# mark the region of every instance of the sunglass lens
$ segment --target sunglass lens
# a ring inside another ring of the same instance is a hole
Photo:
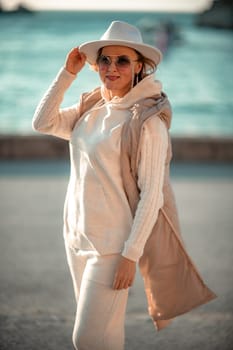
[[[129,66],[130,64],[130,59],[126,56],[119,56],[116,61],[116,65],[121,68],[124,68]]]
[[[96,62],[100,65],[105,66],[109,66],[111,63],[111,61],[109,57],[107,56],[102,55],[98,58],[98,62]]]

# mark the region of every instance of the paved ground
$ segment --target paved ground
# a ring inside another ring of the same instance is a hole
[[[0,320],[0,350],[72,350],[71,337],[75,307],[71,281],[65,258],[62,235],[62,211],[68,176],[66,163],[17,163],[0,163]],[[218,299],[187,314],[176,319],[171,326],[157,334],[154,330],[153,325],[148,317],[141,279],[139,274],[130,294],[126,324],[126,350],[229,350],[233,348],[233,212],[233,166],[203,166],[187,165],[175,165],[173,172],[173,182],[178,204],[184,239],[191,255],[208,284],[218,295]]]

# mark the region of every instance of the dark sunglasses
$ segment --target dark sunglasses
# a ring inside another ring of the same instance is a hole
[[[131,60],[128,56],[124,55],[120,55],[122,56],[115,56],[116,58],[115,57],[114,63],[117,69],[124,69],[128,68],[131,64],[132,62],[136,62],[138,60]],[[97,59],[97,64],[100,68],[101,69],[106,69],[111,65],[113,61],[111,57],[113,57],[114,56],[110,56],[100,55]]]

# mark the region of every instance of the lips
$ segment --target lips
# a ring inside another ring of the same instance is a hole
[[[111,81],[115,81],[120,77],[116,76],[107,76],[105,77]]]

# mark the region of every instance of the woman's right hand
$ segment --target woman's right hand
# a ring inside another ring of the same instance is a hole
[[[84,66],[86,61],[86,57],[85,54],[80,52],[78,47],[74,48],[67,54],[65,65],[66,70],[72,74],[76,74],[81,71],[81,70]]]

